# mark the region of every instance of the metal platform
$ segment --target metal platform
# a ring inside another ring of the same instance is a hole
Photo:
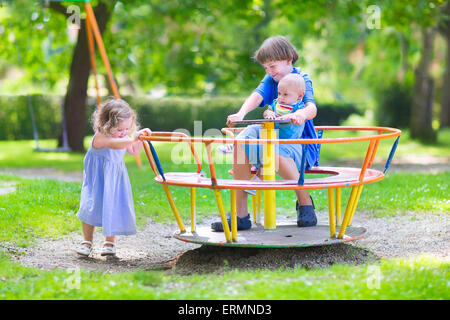
[[[365,228],[357,226],[347,226],[345,235],[342,239],[330,238],[330,230],[328,225],[319,225],[312,227],[307,227],[299,228],[297,225],[287,224],[285,225],[277,225],[276,230],[265,230],[262,225],[252,226],[251,230],[238,231],[237,236],[237,242],[231,242],[227,243],[223,232],[215,232],[209,227],[204,227],[198,228],[194,233],[188,232],[182,233],[179,231],[174,232],[174,238],[187,242],[205,245],[212,245],[232,247],[254,247],[281,248],[304,247],[329,245],[356,240],[362,238],[367,231]]]

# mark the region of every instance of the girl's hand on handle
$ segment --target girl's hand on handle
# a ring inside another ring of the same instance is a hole
[[[152,131],[148,128],[143,128],[145,129],[141,129],[139,132],[140,136],[142,134],[146,136],[150,136],[152,133]]]
[[[137,139],[142,135],[146,136],[150,136],[152,132],[149,128],[146,128],[139,130],[136,135],[136,139]]]
[[[132,144],[127,148],[127,152],[130,154],[135,156],[138,155],[144,144],[144,140],[139,139],[139,138],[141,135],[146,136],[150,136],[152,132],[151,131],[150,129],[146,128],[140,130],[135,134],[135,138]]]

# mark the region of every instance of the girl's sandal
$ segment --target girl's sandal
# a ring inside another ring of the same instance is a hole
[[[108,241],[104,241],[103,243],[103,247],[101,251],[101,256],[115,256],[116,252],[115,247],[115,243],[113,242]],[[106,246],[104,245],[108,245],[107,244],[112,246]]]
[[[76,249],[77,254],[88,257],[92,251],[93,243],[90,241],[85,240],[81,242],[79,248],[78,246],[77,251]],[[83,244],[87,244],[90,246],[88,247]]]

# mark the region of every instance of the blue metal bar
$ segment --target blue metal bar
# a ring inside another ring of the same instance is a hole
[[[400,136],[398,136],[393,145],[388,158],[386,162],[385,167],[383,173],[386,173],[387,169],[388,169],[393,158],[397,147],[398,145],[399,140]]]
[[[319,140],[320,139],[321,139],[323,135],[323,130],[318,130],[317,135]],[[318,153],[319,157],[317,165],[319,166],[320,155],[321,147],[322,144],[318,144]]]
[[[302,156],[301,163],[300,176],[298,181],[298,185],[304,185],[305,166],[306,158],[307,145],[302,144]]]
[[[151,143],[151,142],[147,140],[147,142],[150,147],[152,155],[155,161],[156,166],[157,166],[158,171],[162,177],[165,182],[166,180],[164,176],[164,173],[162,168],[158,157],[155,149]]]

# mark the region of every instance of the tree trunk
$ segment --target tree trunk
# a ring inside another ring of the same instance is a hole
[[[74,51],[70,71],[69,83],[67,89],[64,104],[65,116],[69,147],[74,151],[84,152],[84,147],[83,143],[86,130],[86,106],[88,81],[91,67],[90,64],[88,44],[87,41],[85,20],[82,20],[78,35],[77,42]],[[111,6],[100,1],[94,11],[101,34],[103,34],[111,14],[110,10]],[[58,144],[61,145],[61,138]]]
[[[400,33],[401,53],[401,58],[402,64],[401,62],[402,67],[400,72],[399,73],[399,81],[403,83],[405,76],[409,69],[408,57],[409,47],[409,42],[405,35],[401,32]]]
[[[447,4],[443,11],[446,16],[447,17],[443,18],[440,24],[440,31],[444,38],[446,42],[447,51],[446,58],[446,69],[444,73],[441,107],[440,122],[440,128],[450,127],[450,18],[448,17],[450,14],[450,2],[447,2]]]
[[[447,46],[446,70],[444,73],[444,75],[441,106],[440,123],[440,127],[442,128],[446,127],[450,127],[450,34],[447,34],[446,38],[445,38]]]
[[[431,142],[436,141],[436,134],[432,128],[433,102],[433,95],[434,89],[433,80],[430,75],[429,71],[432,60],[433,46],[435,31],[433,28],[428,28],[422,30],[422,53],[421,60],[415,71],[415,78],[413,102],[412,106],[410,122],[410,128],[411,138]]]

